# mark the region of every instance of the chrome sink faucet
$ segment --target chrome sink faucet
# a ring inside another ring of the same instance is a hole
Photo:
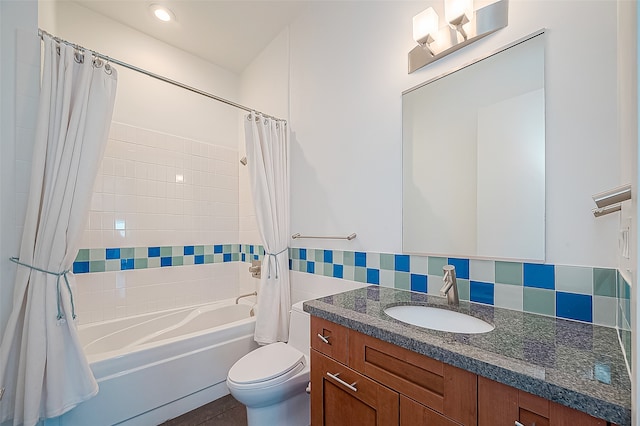
[[[459,305],[459,300],[455,268],[453,265],[445,265],[443,268],[444,275],[443,278],[444,286],[439,290],[442,296],[447,295],[447,300],[449,305]]]

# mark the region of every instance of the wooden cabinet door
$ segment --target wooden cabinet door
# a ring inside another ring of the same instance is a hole
[[[518,396],[518,391],[512,387],[478,376],[478,426],[514,426],[515,422],[519,417]]]
[[[550,426],[573,426],[577,425],[584,426],[607,426],[607,422],[604,420],[595,418],[587,414],[565,406],[552,402],[550,405],[550,414],[549,418],[550,422]]]
[[[313,426],[393,426],[399,424],[399,394],[369,379],[326,356],[312,349],[311,354],[311,420]]]
[[[445,417],[431,409],[410,399],[403,395],[400,395],[400,426],[462,426],[458,423]]]
[[[571,408],[552,402],[546,399],[482,377],[478,377],[478,426],[514,426],[516,420],[524,426],[606,426],[607,422]]]

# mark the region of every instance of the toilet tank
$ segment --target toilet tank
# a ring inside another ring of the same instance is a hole
[[[289,340],[287,343],[302,352],[308,357],[310,354],[310,315],[303,311],[303,301],[293,304],[290,315],[289,336]]]

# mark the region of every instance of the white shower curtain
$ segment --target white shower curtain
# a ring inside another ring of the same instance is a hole
[[[0,348],[0,386],[3,390],[0,406],[0,421],[13,419],[14,424],[34,425],[41,419],[59,416],[98,392],[98,388],[78,339],[71,288],[75,285],[73,276],[69,271],[76,255],[90,205],[94,181],[105,147],[113,111],[117,78],[115,70],[92,56],[89,52],[82,53],[45,35],[42,82],[33,157],[30,190],[14,290],[13,308]]]
[[[263,260],[260,287],[258,294],[258,309],[254,339],[260,344],[266,344],[288,340],[289,311],[291,306],[289,278],[289,255],[288,251],[289,231],[289,182],[288,159],[288,129],[285,121],[274,120],[253,112],[245,117],[245,133],[250,182],[256,213],[258,228],[264,245],[265,255]]]

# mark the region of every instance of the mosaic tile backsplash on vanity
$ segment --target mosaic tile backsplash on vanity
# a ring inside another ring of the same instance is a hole
[[[447,264],[455,265],[461,299],[511,309],[564,318],[614,327],[617,320],[617,287],[628,288],[627,282],[618,285],[616,269],[582,267],[487,260],[479,260],[383,253],[358,252],[302,248],[291,248],[291,270],[345,279],[371,284],[438,295],[442,284],[442,267]]]

